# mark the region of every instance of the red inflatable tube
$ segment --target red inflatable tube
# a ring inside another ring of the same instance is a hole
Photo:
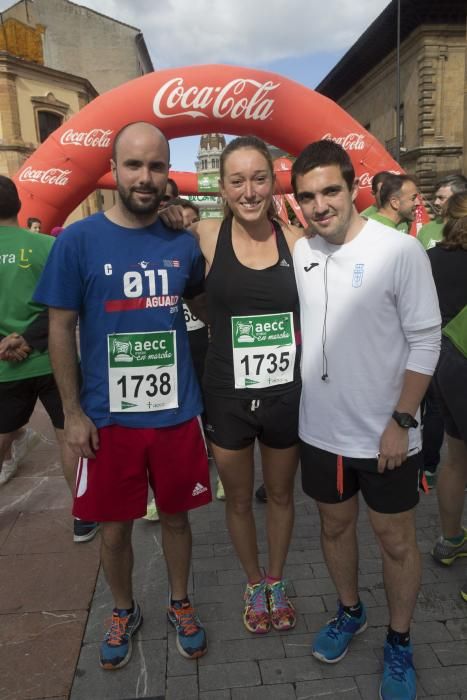
[[[151,73],[120,86],[95,99],[53,133],[25,163],[14,177],[22,203],[20,221],[23,225],[30,215],[40,218],[46,231],[63,222],[71,211],[87,196],[96,189],[97,184],[108,171],[113,139],[116,133],[127,123],[141,120],[153,123],[161,129],[168,139],[184,136],[215,132],[240,135],[253,133],[295,156],[310,142],[325,138],[336,140],[348,151],[361,183],[356,207],[361,210],[372,202],[370,187],[372,175],[381,170],[402,170],[377,140],[339,106],[327,98],[295,82],[276,74],[236,66],[208,65],[172,69]],[[179,183],[184,192],[195,189]],[[290,191],[290,184],[283,191]],[[190,183],[193,175],[188,173]]]

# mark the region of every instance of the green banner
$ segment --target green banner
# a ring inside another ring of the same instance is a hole
[[[219,173],[207,173],[201,174],[201,172],[198,176],[198,192],[219,192]]]

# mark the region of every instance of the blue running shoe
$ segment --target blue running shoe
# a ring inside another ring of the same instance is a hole
[[[417,696],[416,687],[416,677],[413,662],[413,650],[412,646],[391,645],[386,641],[384,648],[384,666],[383,677],[379,693],[380,700],[416,700]]]
[[[351,641],[354,636],[359,634],[367,628],[366,613],[362,603],[362,614],[358,617],[354,617],[346,613],[340,601],[338,609],[335,617],[330,620],[317,634],[312,643],[311,653],[318,659],[326,663],[335,663],[342,659],[346,654]]]
[[[120,668],[126,665],[130,661],[132,650],[132,644],[131,637],[137,632],[143,621],[140,606],[135,602],[133,613],[128,614],[127,610],[114,608],[110,626],[100,646],[100,663],[101,667],[107,670],[112,670]]]
[[[195,659],[204,655],[207,651],[207,641],[205,631],[199,619],[195,614],[191,603],[189,601],[181,603],[177,603],[173,606],[169,606],[167,614],[169,620],[175,628],[176,632],[176,645],[179,652],[183,657],[190,659]]]

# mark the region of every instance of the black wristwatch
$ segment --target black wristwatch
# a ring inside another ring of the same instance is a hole
[[[392,413],[392,417],[400,427],[407,429],[414,428],[418,428],[418,422],[411,414],[395,411]]]

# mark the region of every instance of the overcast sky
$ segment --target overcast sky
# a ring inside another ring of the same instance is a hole
[[[230,63],[272,71],[301,83],[310,88],[314,88],[387,5],[389,0],[82,0],[78,3],[142,29],[155,69],[206,63]],[[172,164],[179,170],[192,170],[199,138],[192,137],[187,139],[176,139],[172,149]],[[13,0],[0,0],[0,11],[13,4]]]

